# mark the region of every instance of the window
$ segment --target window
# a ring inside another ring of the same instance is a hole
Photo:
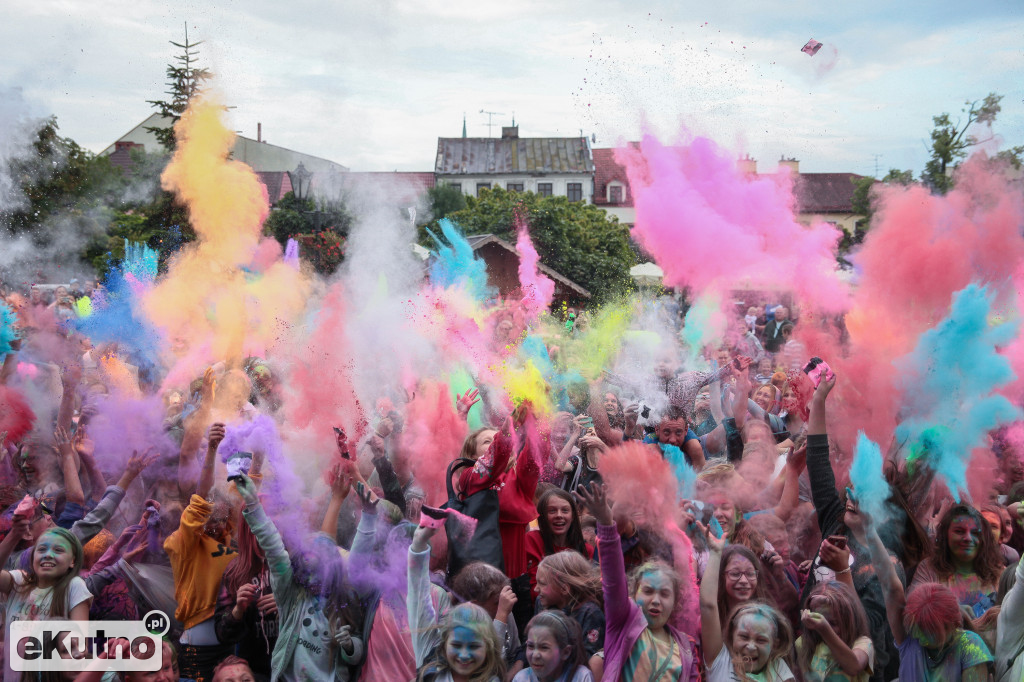
[[[545,197],[549,197],[553,195],[552,183],[548,182],[541,182],[537,184],[537,195]]]
[[[480,196],[482,190],[491,188],[491,183],[476,183],[476,192],[477,196]]]
[[[613,184],[608,187],[609,193],[609,203],[616,204],[622,203],[623,199],[623,186],[618,184]]]
[[[506,186],[507,191],[514,192],[524,192],[524,183],[507,183]]]
[[[582,201],[583,196],[582,193],[582,183],[567,183],[567,196],[569,200],[575,202]]]
[[[461,192],[462,188],[461,183],[454,182],[450,182],[446,184],[449,187],[457,190]]]

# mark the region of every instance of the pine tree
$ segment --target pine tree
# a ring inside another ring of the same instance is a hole
[[[170,41],[172,45],[181,49],[182,53],[174,58],[176,63],[169,64],[166,71],[168,89],[165,93],[170,96],[170,100],[148,101],[163,117],[171,119],[171,127],[146,127],[147,131],[153,133],[168,152],[173,152],[176,144],[173,126],[186,110],[191,99],[200,93],[203,83],[213,75],[207,68],[197,68],[198,58],[198,47],[203,41],[193,43],[189,41],[186,23],[184,44]]]

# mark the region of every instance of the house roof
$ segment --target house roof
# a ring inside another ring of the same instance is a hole
[[[435,173],[444,175],[547,173],[592,173],[595,168],[587,137],[563,138],[510,138],[438,138]]]
[[[492,234],[484,234],[465,237],[474,252],[489,244],[494,244],[513,253],[518,257],[520,253],[512,244]],[[538,261],[538,270],[569,289],[582,298],[591,298],[590,292],[551,268]]]
[[[633,199],[632,192],[628,190],[629,183],[626,169],[614,160],[615,149],[609,148],[593,149],[593,156],[595,171],[595,182],[593,202],[596,205],[608,205],[629,207],[633,206]],[[627,190],[623,194],[623,202],[613,203],[608,201],[607,185],[614,181],[621,183]],[[639,146],[637,142],[629,142],[633,146]]]
[[[853,213],[853,197],[857,181],[864,176],[852,173],[799,173],[796,181],[795,188],[799,212],[804,213]]]
[[[284,171],[260,171],[255,173],[261,182],[266,186],[268,194],[268,199],[271,204],[274,204],[281,200],[288,192],[293,190],[290,177],[288,173]]]

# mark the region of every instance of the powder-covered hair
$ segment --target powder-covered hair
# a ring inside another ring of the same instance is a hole
[[[808,597],[806,604],[815,599],[823,600],[833,616],[830,620],[836,635],[850,648],[857,638],[870,635],[869,624],[866,613],[860,600],[852,588],[842,583],[834,581],[820,583],[815,586]],[[799,663],[801,670],[809,670],[816,646],[823,641],[822,636],[815,630],[803,628],[802,637],[802,646],[799,651]]]
[[[47,535],[56,535],[70,545],[73,561],[69,571],[54,584],[50,604],[49,618],[66,619],[70,614],[67,608],[67,600],[69,595],[70,585],[74,578],[78,576],[83,564],[83,548],[78,538],[68,530],[60,527],[54,527],[45,531],[40,537],[40,540]],[[34,566],[34,557],[35,547],[31,551],[32,556],[25,570],[25,585],[19,589],[29,592],[38,585],[38,577],[35,573]]]
[[[571,518],[569,527],[566,533],[566,546],[582,554],[586,552],[586,544],[583,538],[578,507],[574,496],[558,487],[548,490],[541,496],[536,505],[538,513],[538,524],[544,548],[545,555],[551,555],[555,553],[553,532],[548,524],[547,516],[547,508],[552,498],[558,498],[568,503],[571,510]]]
[[[575,619],[558,610],[544,610],[534,616],[527,625],[524,632],[524,647],[532,629],[539,627],[547,628],[552,634],[560,651],[570,646],[571,652],[565,663],[557,673],[561,674],[569,670],[568,679],[572,679],[573,675],[578,668],[587,666],[587,659],[581,627]]]
[[[936,532],[935,543],[935,550],[932,556],[932,564],[939,576],[943,578],[949,578],[956,572],[948,539],[948,531],[954,519],[960,516],[968,516],[977,523],[980,531],[979,548],[973,563],[973,570],[985,584],[996,583],[1000,577],[1005,564],[998,546],[992,536],[990,525],[975,508],[964,504],[958,504],[951,507],[941,519]]]
[[[684,604],[682,579],[677,571],[669,564],[660,560],[649,560],[632,570],[628,577],[629,595],[635,597],[641,581],[645,576],[653,574],[660,574],[668,578],[672,584],[675,597],[675,601],[668,620],[669,624],[675,622],[678,615]]]
[[[508,577],[498,569],[484,562],[475,561],[462,568],[452,581],[452,593],[457,602],[466,602],[485,603],[501,592],[504,587],[510,584]]]
[[[916,626],[929,635],[938,636],[947,625],[961,623],[961,614],[959,602],[953,592],[947,586],[937,583],[924,583],[919,585],[907,596],[903,618],[904,626],[908,632]]]
[[[737,625],[741,618],[747,615],[756,615],[772,622],[774,631],[774,639],[767,665],[788,655],[794,644],[794,640],[792,628],[787,617],[776,608],[768,604],[761,602],[752,601],[738,606],[728,614],[723,631],[723,643],[732,655],[731,648]]]
[[[503,679],[505,674],[505,663],[502,655],[501,644],[494,629],[493,622],[489,614],[482,608],[467,601],[452,608],[440,626],[440,642],[433,659],[422,667],[417,677],[418,682],[426,682],[440,678],[451,670],[446,655],[448,644],[456,627],[464,627],[472,631],[477,638],[484,643],[484,662],[469,678],[469,682],[489,682],[493,678]]]
[[[588,601],[602,605],[602,587],[600,571],[582,554],[569,550],[544,557],[538,566],[537,572],[544,570],[551,579],[566,590],[568,597],[567,607],[572,611]]]

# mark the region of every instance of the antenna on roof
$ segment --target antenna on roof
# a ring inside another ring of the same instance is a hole
[[[492,117],[495,115],[501,116],[505,115],[501,112],[486,111],[482,108],[480,111],[481,114],[486,114],[488,117],[488,124],[487,122],[488,130],[488,137],[492,136],[491,135],[491,129],[494,124],[492,122]]]

